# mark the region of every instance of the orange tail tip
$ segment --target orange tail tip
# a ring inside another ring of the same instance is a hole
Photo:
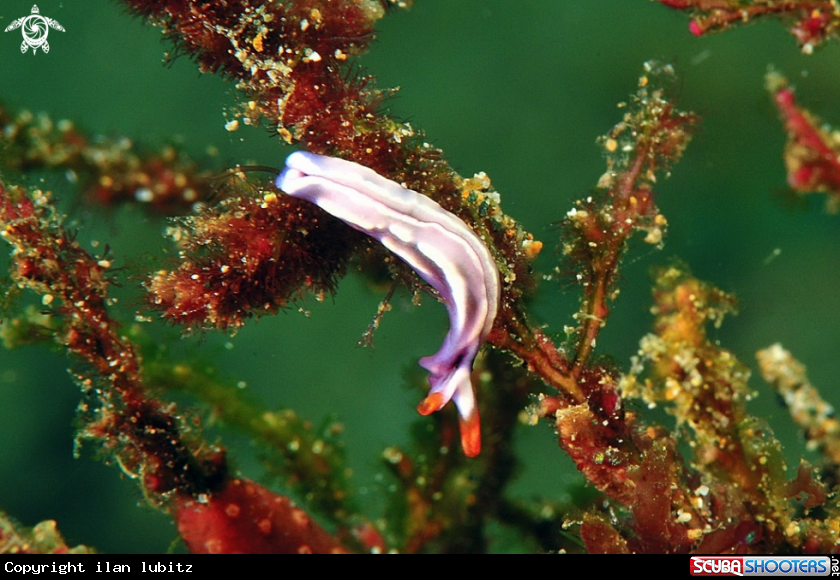
[[[417,410],[420,415],[426,416],[442,408],[445,402],[442,393],[432,393],[428,396],[418,405]]]
[[[479,414],[475,408],[469,417],[460,419],[461,442],[464,453],[467,457],[474,457],[478,456],[481,450],[481,438]]]

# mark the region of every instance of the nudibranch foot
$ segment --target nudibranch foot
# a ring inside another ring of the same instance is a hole
[[[473,414],[465,418],[461,417],[459,421],[462,448],[466,457],[474,457],[478,456],[481,450],[481,439],[479,414],[476,407]]]
[[[454,401],[459,413],[459,421],[462,447],[466,456],[475,458],[480,452],[481,445],[479,413],[476,403],[475,394],[470,379],[471,367],[459,366],[447,376],[441,379],[433,373],[429,380],[433,386],[429,395],[418,405],[417,410],[420,414],[425,416],[442,409],[449,400]],[[423,366],[423,358],[420,364]]]
[[[349,161],[303,152],[294,152],[286,159],[286,168],[276,180],[276,185],[287,194],[310,201],[350,226],[376,239],[414,269],[421,278],[437,291],[446,306],[450,321],[450,328],[438,353],[420,360],[420,365],[430,371],[431,392],[417,409],[423,415],[439,410],[452,399],[459,411],[462,444],[465,455],[472,457],[478,454],[481,446],[479,416],[470,377],[474,358],[492,328],[498,308],[500,291],[500,275],[494,259],[488,248],[466,223],[429,198],[381,176],[371,169]]]

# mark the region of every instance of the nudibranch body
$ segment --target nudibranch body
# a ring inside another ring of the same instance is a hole
[[[456,403],[460,417],[462,445],[466,456],[475,456],[481,451],[479,416],[470,376],[474,360],[480,347],[492,328],[499,304],[499,272],[492,254],[478,236],[460,219],[429,198],[381,176],[371,169],[349,161],[303,152],[294,152],[286,159],[286,167],[276,180],[276,185],[287,194],[313,203],[354,228],[376,239],[410,266],[438,292],[448,311],[450,328],[439,351],[434,355],[420,359],[419,363],[430,372],[430,393],[417,408],[424,416],[442,408],[451,399]]]

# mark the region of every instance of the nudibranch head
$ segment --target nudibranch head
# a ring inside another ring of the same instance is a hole
[[[418,407],[419,413],[426,415],[438,410],[453,400],[459,412],[462,446],[467,457],[479,455],[481,445],[479,416],[470,375],[475,357],[491,329],[498,309],[500,276],[494,258],[485,244],[467,224],[429,198],[381,176],[371,169],[349,161],[303,152],[294,152],[286,159],[286,167],[276,180],[276,185],[287,194],[310,201],[349,225],[379,241],[410,266],[437,291],[446,306],[450,321],[450,328],[439,351],[419,361],[430,373],[430,393]]]

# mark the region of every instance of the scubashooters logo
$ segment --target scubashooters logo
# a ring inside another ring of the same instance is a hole
[[[22,29],[23,41],[21,45],[21,52],[25,54],[31,46],[33,55],[37,52],[38,48],[42,49],[44,53],[48,53],[50,48],[47,39],[50,28],[63,32],[66,30],[55,20],[40,15],[37,5],[33,5],[30,15],[18,19],[12,22],[4,31],[7,32],[20,28]]]
[[[690,562],[690,575],[695,576],[818,576],[840,575],[840,570],[837,561],[837,557],[815,556],[692,556]]]

